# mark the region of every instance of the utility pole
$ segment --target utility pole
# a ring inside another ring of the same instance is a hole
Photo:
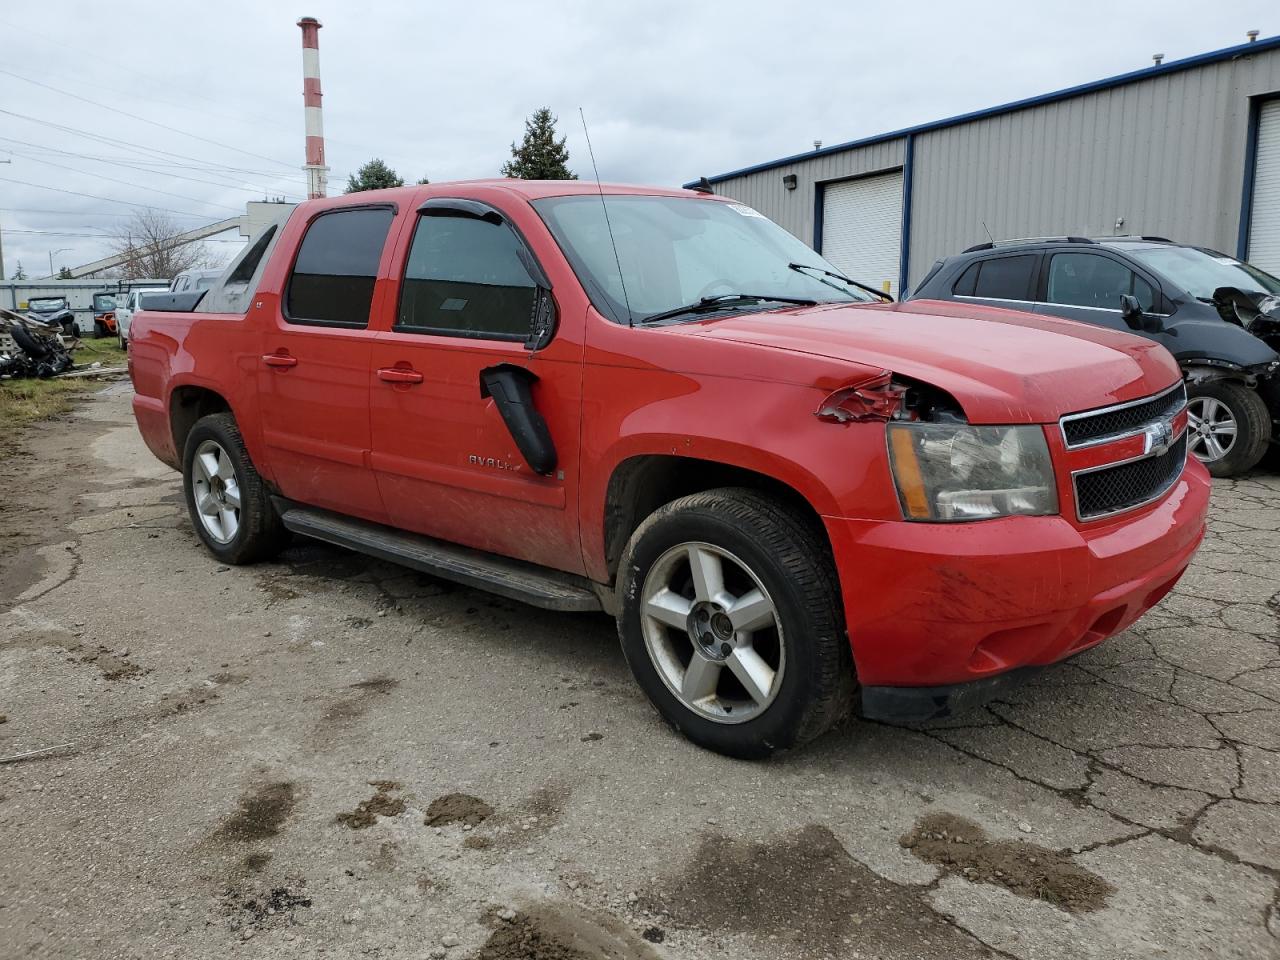
[[[0,282],[4,281],[5,277],[3,254],[2,231],[0,229]],[[2,160],[0,163],[8,164],[12,162],[11,160]]]
[[[56,254],[70,250],[71,248],[60,248],[58,249],[49,251],[49,258],[50,272],[49,276],[51,279],[55,278],[55,271],[53,265],[53,258]]]

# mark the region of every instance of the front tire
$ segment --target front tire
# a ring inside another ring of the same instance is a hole
[[[1189,451],[1204,463],[1212,476],[1225,478],[1239,475],[1254,467],[1265,455],[1271,434],[1271,417],[1264,402],[1256,391],[1236,382],[1219,380],[1190,385],[1188,391],[1188,435]]]
[[[209,551],[222,562],[235,565],[248,564],[275,556],[288,541],[288,535],[271,503],[268,490],[250,459],[233,416],[228,413],[208,415],[197,422],[188,436],[184,450],[183,467],[184,490],[190,516],[196,533]]]
[[[855,683],[836,575],[825,536],[815,523],[774,499],[746,489],[719,489],[686,496],[655,511],[634,533],[623,556],[619,577],[620,604],[619,629],[623,652],[638,683],[665,720],[699,746],[733,757],[756,760],[815,739],[850,711]]]

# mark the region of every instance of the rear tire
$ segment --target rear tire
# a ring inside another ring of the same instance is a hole
[[[1256,391],[1233,381],[1220,380],[1188,385],[1188,409],[1191,416],[1188,428],[1189,451],[1203,462],[1212,476],[1225,478],[1239,475],[1254,467],[1266,452],[1271,436],[1271,417],[1265,403]]]
[[[851,711],[855,680],[836,574],[824,533],[805,516],[752,490],[727,488],[693,494],[663,506],[647,518],[633,534],[621,561],[619,632],[624,654],[639,685],[667,722],[699,746],[736,758],[758,759],[816,738]]]
[[[94,321],[94,335],[95,339],[104,339],[109,335],[106,326],[101,321]]]
[[[210,552],[222,562],[235,565],[248,564],[274,556],[287,544],[289,536],[273,506],[266,486],[250,459],[234,418],[229,412],[205,416],[193,426],[185,444],[183,462],[184,493],[195,532]]]

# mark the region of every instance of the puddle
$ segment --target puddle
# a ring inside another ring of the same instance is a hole
[[[1114,888],[1105,880],[1075,863],[1068,854],[1025,841],[991,840],[977,823],[951,814],[939,813],[924,816],[912,831],[900,839],[900,844],[921,860],[941,866],[947,872],[975,882],[999,885],[1020,896],[1044,900],[1072,913],[1092,912],[1103,907]]]
[[[393,781],[380,780],[368,782],[375,787],[375,794],[367,800],[360,802],[353,811],[336,814],[335,822],[340,823],[354,830],[365,829],[374,825],[379,817],[394,817],[404,812],[406,802],[400,797],[392,796],[393,791],[399,791],[400,783]]]
[[[297,789],[293,783],[285,782],[263,784],[241,796],[238,810],[224,821],[214,834],[214,839],[239,843],[245,843],[263,840],[276,836],[291,816],[297,800]]]
[[[929,905],[922,888],[894,885],[852,858],[828,827],[812,825],[761,843],[716,835],[704,836],[687,867],[662,888],[643,897],[641,903],[648,912],[666,914],[676,925],[789,940],[806,953],[845,953],[848,943],[856,943],[864,956],[915,956],[902,950],[903,945],[931,941],[935,954],[954,960],[989,956],[983,946],[942,919]]]

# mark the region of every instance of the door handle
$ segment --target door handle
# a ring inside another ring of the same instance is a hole
[[[379,379],[385,382],[401,384],[413,384],[422,383],[424,379],[423,374],[408,367],[397,367],[382,367],[376,371]]]
[[[262,359],[265,365],[278,368],[291,368],[297,365],[297,358],[291,356],[283,353],[263,355]]]

